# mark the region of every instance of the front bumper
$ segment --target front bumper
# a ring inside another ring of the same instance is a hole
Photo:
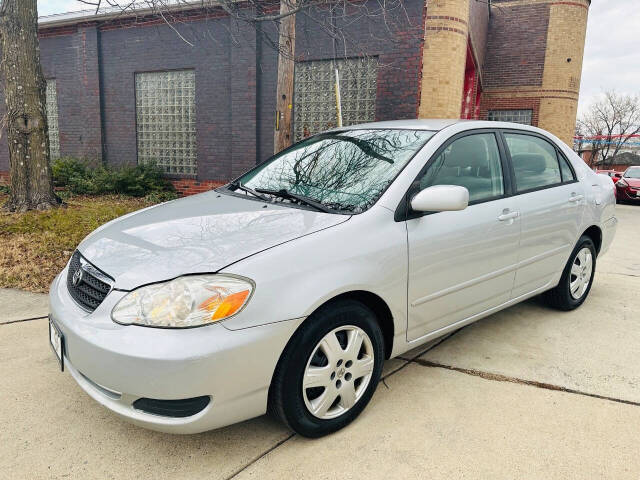
[[[631,202],[640,202],[640,196],[638,196],[638,192],[640,192],[640,190],[636,189],[632,189],[628,188],[617,188],[617,198],[624,201]]]
[[[50,306],[51,318],[60,329],[65,338],[65,366],[80,386],[94,399],[114,412],[139,425],[156,430],[173,433],[196,433],[224,426],[261,415],[266,412],[269,385],[279,357],[291,336],[303,319],[297,319],[233,331],[224,327],[223,323],[192,329],[165,329],[118,325],[111,320],[110,313],[115,304],[127,293],[115,290],[109,293],[103,303],[91,314],[84,311],[72,300],[62,279],[66,278],[66,269],[53,281],[50,292]],[[144,412],[133,408],[133,402],[142,397],[163,400],[174,400],[208,395],[212,399],[203,410],[193,416],[181,418],[165,417]]]

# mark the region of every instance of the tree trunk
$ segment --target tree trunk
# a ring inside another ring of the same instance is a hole
[[[2,72],[4,83],[4,91],[7,113],[7,137],[9,149],[11,185],[11,195],[4,208],[10,211],[43,210],[57,205],[61,202],[54,193],[49,158],[49,146],[47,122],[45,108],[45,82],[41,68],[37,27],[37,0],[3,0],[0,9],[0,37],[2,48]]]
[[[295,26],[295,13],[284,17],[280,20],[279,35],[279,48],[277,82],[276,125],[274,139],[274,152],[277,153],[292,144],[292,108],[294,84]],[[280,7],[280,14],[284,15],[296,8],[295,0],[281,0]]]

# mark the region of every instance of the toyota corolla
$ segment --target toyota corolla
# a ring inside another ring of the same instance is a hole
[[[422,120],[374,123],[332,130],[301,141],[217,190],[173,201],[127,215],[98,228],[82,242],[50,288],[49,339],[60,364],[93,399],[137,425],[168,432],[193,434],[272,412],[294,431],[313,438],[347,426],[366,406],[380,381],[383,361],[532,296],[543,294],[551,306],[565,311],[579,307],[589,294],[599,256],[608,249],[616,229],[614,188],[611,179],[592,172],[569,147],[542,129],[508,123]]]

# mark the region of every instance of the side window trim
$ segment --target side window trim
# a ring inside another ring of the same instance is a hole
[[[504,182],[505,184],[505,197],[510,197],[516,194],[515,172],[514,172],[509,151],[507,147],[506,141],[501,130],[496,130],[495,134],[498,144],[502,165]]]
[[[563,185],[577,182],[575,172],[571,163],[567,160],[574,177],[573,181],[565,182],[562,179],[559,155],[563,155],[554,142],[537,132],[515,129],[499,129],[499,136],[503,145],[505,155],[509,163],[509,169],[511,176],[513,189],[512,190],[512,195],[521,195],[534,192],[558,187]],[[516,178],[510,151],[507,145],[505,134],[509,134],[526,135],[538,138],[545,141],[552,146],[556,153],[556,159],[560,173],[561,182],[552,184],[520,191],[517,190]]]
[[[464,137],[477,134],[494,134],[500,157],[500,164],[502,168],[502,172],[504,192],[502,195],[473,202],[469,202],[469,206],[480,204],[505,198],[512,196],[512,188],[515,184],[505,168],[510,169],[510,165],[505,156],[505,150],[503,147],[500,129],[490,128],[480,128],[463,131],[448,138],[425,163],[413,181],[397,207],[394,214],[394,221],[399,222],[406,221],[428,215],[442,212],[412,212],[409,206],[410,200],[419,188],[420,180],[438,157],[445,150],[455,141]]]
[[[571,171],[572,177],[571,179],[566,181],[562,178],[562,184],[569,184],[577,182],[577,176],[574,167],[568,159],[560,149],[556,146],[556,152],[562,176],[562,168],[560,164],[561,161],[564,161]]]

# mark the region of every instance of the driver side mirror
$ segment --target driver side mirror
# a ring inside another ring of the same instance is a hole
[[[424,189],[419,192],[412,198],[410,203],[413,210],[419,212],[427,212],[458,211],[467,208],[469,200],[469,192],[465,187],[454,185],[435,185]]]

